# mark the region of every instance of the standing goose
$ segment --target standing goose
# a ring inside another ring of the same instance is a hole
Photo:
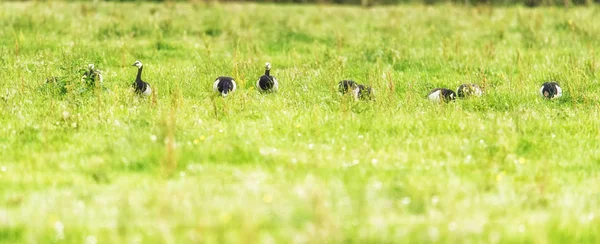
[[[431,91],[430,91],[428,95],[428,99],[431,101],[438,102],[442,101],[445,102],[454,101],[456,98],[456,93],[453,91],[449,89],[445,88],[436,88]]]
[[[262,92],[276,92],[278,89],[278,82],[276,78],[270,75],[271,64],[269,62],[265,63],[265,74],[261,76],[258,80],[256,84],[257,89]]]
[[[234,92],[236,89],[236,83],[232,77],[221,76],[216,79],[213,84],[213,89],[215,92],[219,92],[223,97],[226,97],[230,92]]]
[[[562,90],[557,82],[545,82],[540,89],[540,95],[544,97],[544,98],[551,99],[558,98],[562,96]]]
[[[135,82],[131,85],[134,89],[135,93],[147,96],[151,95],[152,91],[149,84],[145,82],[141,79],[141,76],[143,68],[143,64],[138,60],[139,61],[135,61],[135,63],[131,66],[135,66],[139,69],[138,70]]]
[[[95,85],[97,81],[99,85],[103,83],[103,77],[100,70],[95,69],[94,64],[89,64],[87,69],[84,73],[81,79],[82,82],[87,85]]]
[[[473,96],[480,97],[483,93],[482,89],[476,84],[461,84],[457,89],[457,94],[459,98],[465,98],[471,96]]]

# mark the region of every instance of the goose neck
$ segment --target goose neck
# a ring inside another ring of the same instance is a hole
[[[143,66],[139,68],[138,71],[136,79],[136,81],[141,81],[141,76],[143,68]]]

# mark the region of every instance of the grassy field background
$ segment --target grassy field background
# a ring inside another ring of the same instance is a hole
[[[599,106],[600,8],[520,8],[461,7],[449,5],[360,8],[345,6],[159,4],[75,3],[50,2],[2,3],[0,10],[0,243],[240,243],[338,243],[418,243],[422,242],[477,243],[598,243],[600,239],[600,135]],[[439,86],[454,89],[465,81],[479,84],[486,90],[484,97],[436,105],[424,99],[430,90]],[[336,92],[337,81],[350,78],[375,87],[376,101],[355,101]],[[97,89],[80,92],[78,71],[90,62],[103,71],[107,92]],[[265,61],[273,64],[272,74],[281,82],[279,93],[262,95],[252,87],[263,71]],[[157,91],[153,98],[138,98],[129,89],[136,76],[135,59],[144,62],[143,78]],[[238,82],[238,91],[224,99],[212,94],[212,81],[219,75],[232,75]],[[541,99],[537,93],[542,82],[557,79],[564,89],[564,97],[551,101]],[[67,93],[44,83],[49,76],[61,76],[67,83]]]

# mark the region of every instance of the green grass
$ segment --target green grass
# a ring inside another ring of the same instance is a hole
[[[356,7],[235,4],[218,5],[168,4],[66,3],[52,2],[0,3],[0,221],[0,243],[256,243],[428,243],[599,243],[600,239],[600,126],[599,113],[600,35],[599,8],[521,8],[459,7],[450,5],[361,8]],[[466,81],[482,85],[487,93],[483,97],[435,105],[424,98],[433,87],[455,88]],[[336,92],[337,81],[350,78],[375,87],[376,101],[359,103]],[[79,70],[90,63],[102,70],[108,93],[100,89],[81,90]],[[135,77],[134,60],[144,62],[144,78],[157,91],[153,98],[134,97],[129,88]],[[253,87],[268,60],[281,86],[277,94],[259,94]],[[235,77],[239,90],[225,99],[212,94],[212,81],[221,74]],[[551,78],[560,81],[565,95],[554,102],[541,99],[537,93],[540,85]],[[64,86],[44,85],[46,77],[60,76]]]

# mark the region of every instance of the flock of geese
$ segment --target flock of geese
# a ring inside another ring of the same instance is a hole
[[[465,98],[470,96],[474,96],[478,97],[483,95],[483,91],[479,85],[475,84],[462,84],[457,88],[457,92],[447,88],[436,88],[430,91],[427,96],[428,99],[435,102],[447,102],[456,100],[456,98]],[[338,83],[339,91],[343,94],[349,94],[357,100],[362,99],[374,99],[374,91],[371,87],[360,84],[352,80],[343,80]],[[268,61],[265,65],[265,73],[256,81],[256,89],[262,92],[275,92],[279,89],[279,84],[276,78],[270,75],[271,65]],[[235,92],[237,88],[234,78],[227,76],[220,76],[213,82],[213,91],[220,93],[221,96],[225,97],[229,94]],[[152,94],[152,90],[149,84],[142,80],[143,63],[138,60],[131,66],[136,66],[138,70],[135,81],[132,85],[134,92],[139,95],[148,96]],[[539,93],[542,97],[549,99],[554,99],[562,96],[562,90],[557,82],[544,82],[540,88]],[[82,78],[82,82],[89,84],[102,83],[103,78],[100,70],[96,69],[93,64],[89,64]]]

